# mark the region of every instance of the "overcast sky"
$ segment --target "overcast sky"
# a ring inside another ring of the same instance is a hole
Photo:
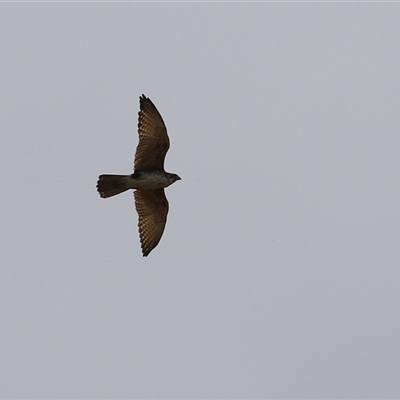
[[[45,397],[99,398],[356,397],[400,397],[400,96],[400,4],[383,3],[171,3],[1,3],[0,8],[1,209],[0,296],[0,394],[2,398]],[[104,173],[131,174],[137,139],[138,96],[143,93],[155,103],[167,125],[171,143],[165,167],[183,179],[166,190],[170,208],[166,230],[158,247],[145,259],[141,254],[132,192],[104,200],[96,192],[97,176]]]

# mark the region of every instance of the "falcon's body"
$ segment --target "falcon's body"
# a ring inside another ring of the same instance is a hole
[[[164,159],[169,147],[169,140],[166,128],[161,116],[151,100],[142,95],[140,101],[139,121],[138,125],[139,141],[135,156],[134,173],[130,175],[101,175],[97,183],[97,188],[101,197],[106,198],[116,195],[130,189],[135,189],[135,203],[139,218],[139,232],[143,256],[147,256],[158,244],[162,236],[166,222],[168,210],[168,203],[163,189],[181,178],[177,175],[165,172],[164,167]]]

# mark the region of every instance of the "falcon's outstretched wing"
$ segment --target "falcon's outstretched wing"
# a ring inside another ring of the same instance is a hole
[[[139,142],[136,151],[134,166],[135,172],[144,170],[148,171],[155,170],[164,170],[164,160],[169,147],[169,140],[166,127],[160,114],[150,99],[142,95],[140,98],[140,106],[138,126]]]
[[[165,195],[164,189],[156,189],[154,190],[136,190],[134,193],[136,210],[137,210],[139,217],[139,224],[138,222],[140,240],[143,256],[147,256],[158,244],[165,228],[169,206],[167,199]]]

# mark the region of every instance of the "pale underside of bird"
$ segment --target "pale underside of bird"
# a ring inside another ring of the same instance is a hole
[[[146,257],[157,246],[163,234],[165,228],[169,206],[164,189],[182,178],[175,174],[164,171],[164,160],[170,145],[166,127],[160,114],[150,99],[142,95],[140,99],[140,107],[138,123],[139,142],[136,151],[134,163],[134,172],[130,175],[100,175],[97,184],[97,190],[102,198],[107,198],[118,194],[130,189],[135,189],[134,195],[136,208],[139,218],[138,227],[142,253]]]

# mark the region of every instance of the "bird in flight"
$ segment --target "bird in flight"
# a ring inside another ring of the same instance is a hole
[[[140,107],[138,123],[139,142],[136,151],[134,163],[134,172],[130,175],[100,175],[97,184],[97,190],[102,198],[107,198],[121,193],[131,189],[136,189],[134,193],[135,205],[139,218],[138,227],[143,257],[147,257],[152,250],[158,245],[165,228],[169,206],[164,189],[182,178],[173,173],[169,173],[164,170],[164,160],[170,145],[166,127],[162,118],[156,107],[150,99],[142,95],[140,99]]]

